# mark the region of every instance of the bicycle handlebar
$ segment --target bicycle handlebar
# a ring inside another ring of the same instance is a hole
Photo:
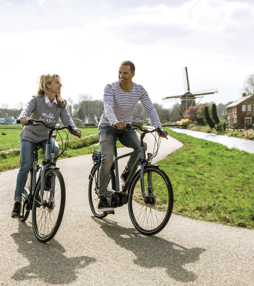
[[[71,134],[76,136],[80,138],[81,138],[81,135],[77,135],[74,129],[70,126],[65,126],[58,128],[51,126],[47,125],[44,121],[40,120],[36,120],[31,118],[27,121],[29,122],[23,125],[31,125],[36,126],[40,124],[38,123],[42,123],[46,128],[54,130],[59,130],[68,129],[68,130]],[[20,120],[16,120],[17,125],[18,124],[21,124]]]
[[[156,131],[160,134],[158,135],[160,135],[166,138],[167,139],[168,139],[167,136],[165,136],[161,129],[158,127],[152,130],[148,130],[143,128],[136,124],[128,124],[127,122],[126,127],[126,129],[133,130],[139,129],[141,131],[145,133],[152,133]],[[117,128],[115,125],[114,128]]]

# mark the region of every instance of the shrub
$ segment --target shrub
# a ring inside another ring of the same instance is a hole
[[[205,109],[205,114],[206,120],[211,129],[213,129],[215,125],[215,124],[211,118],[209,114],[208,106],[206,106]]]
[[[219,124],[220,122],[219,118],[218,118],[216,106],[215,104],[212,104],[212,116],[215,123],[215,124]]]
[[[179,127],[181,128],[185,128],[190,124],[191,121],[188,119],[181,119],[179,126],[180,125],[185,125],[186,127],[182,126]]]
[[[138,121],[132,121],[131,124],[135,124],[140,126],[142,128],[143,127],[143,123]]]

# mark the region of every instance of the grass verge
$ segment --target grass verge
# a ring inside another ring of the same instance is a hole
[[[220,144],[211,142],[174,132],[167,128],[169,135],[183,143],[185,145],[173,154],[157,164],[169,175],[174,191],[174,213],[184,215],[193,218],[230,225],[254,229],[254,182],[253,163],[254,155],[246,152],[235,149],[230,149]]]

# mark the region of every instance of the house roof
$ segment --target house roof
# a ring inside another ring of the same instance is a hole
[[[244,101],[254,95],[249,95],[247,96],[241,97],[241,98],[235,101],[227,106],[225,107],[228,108],[234,107],[238,105]]]

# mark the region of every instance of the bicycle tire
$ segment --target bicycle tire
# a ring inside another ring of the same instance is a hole
[[[37,201],[40,200],[40,195],[41,187],[40,180],[37,185],[35,193],[33,202],[32,215],[32,220],[33,230],[36,237],[40,242],[47,242],[51,240],[56,234],[60,226],[63,217],[65,205],[66,194],[65,189],[65,185],[63,177],[59,170],[55,169],[48,169],[45,174],[45,183],[49,175],[51,178],[55,177],[55,186],[54,201],[51,195],[51,191],[44,191],[44,195],[43,200],[47,202],[51,206],[40,206]],[[41,223],[40,221],[42,216],[43,218]],[[52,223],[53,219],[56,222]],[[48,226],[52,224],[52,227]]]
[[[152,166],[145,168],[144,173],[144,185],[147,202],[145,202],[141,191],[140,174],[141,173],[137,172],[132,182],[131,186],[129,190],[129,196],[128,207],[130,218],[135,228],[143,234],[148,235],[153,235],[161,231],[165,227],[168,222],[172,212],[173,206],[173,191],[171,183],[166,173],[157,167]],[[153,192],[149,191],[150,186],[149,181],[149,176],[151,179]],[[160,216],[161,218],[157,226],[156,223]],[[145,225],[146,223],[151,225],[147,226]]]
[[[88,197],[90,208],[95,217],[102,219],[108,215],[106,212],[101,212],[99,211],[97,206],[98,204],[98,193],[97,195],[98,189],[97,183],[98,177],[98,166],[96,163],[93,168],[90,174],[89,184],[88,191]],[[110,173],[109,184],[112,186],[109,186],[113,189],[115,189],[115,175],[113,170],[111,169]]]
[[[26,198],[22,195],[21,199],[21,203],[22,217],[20,217],[20,221],[23,222],[25,222],[29,216],[30,212],[30,207],[28,205],[28,197]],[[27,179],[26,183],[25,188],[29,189],[31,195],[32,176],[33,169],[31,168],[28,173]]]

